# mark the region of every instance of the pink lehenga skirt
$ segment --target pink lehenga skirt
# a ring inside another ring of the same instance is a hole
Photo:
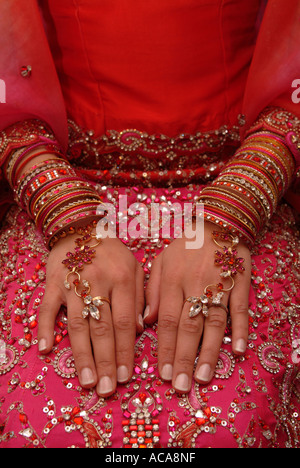
[[[47,251],[31,220],[18,207],[12,207],[5,220],[0,233],[0,448],[68,448],[134,448],[138,447],[167,449],[220,447],[247,448],[300,447],[300,264],[299,260],[300,238],[293,212],[290,207],[283,203],[259,237],[252,251],[252,282],[249,307],[249,340],[245,357],[237,357],[232,353],[230,320],[226,331],[214,378],[209,385],[199,385],[195,381],[189,394],[177,394],[170,383],[162,381],[157,371],[157,340],[156,325],[148,328],[136,339],[133,379],[127,385],[119,385],[114,395],[107,399],[98,397],[95,390],[86,390],[80,386],[75,369],[68,335],[66,311],[62,308],[56,320],[55,345],[50,355],[42,356],[38,353],[37,336],[39,308],[44,294]],[[130,185],[118,188],[99,182],[96,186],[104,201],[114,204],[117,210],[120,197],[126,195],[128,204],[155,201],[159,203],[185,203],[193,200],[200,187],[192,184],[170,188],[141,187]],[[123,240],[143,266],[147,282],[154,257],[170,243],[168,239],[161,238],[127,239]]]

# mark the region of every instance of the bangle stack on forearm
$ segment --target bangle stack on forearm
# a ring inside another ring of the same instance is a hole
[[[96,215],[96,211],[100,201],[99,197],[96,191],[85,182],[78,177],[75,170],[71,167],[67,161],[57,160],[48,160],[36,166],[34,166],[18,180],[15,188],[16,198],[18,202],[32,217],[35,221],[37,227],[44,235],[49,245],[52,246],[60,231],[82,219]]]
[[[268,130],[261,129],[261,131],[251,134],[246,138],[234,157],[225,167],[211,185],[203,189],[198,201],[204,204],[204,216],[206,220],[212,222],[229,231],[238,235],[249,244],[253,244],[257,234],[261,228],[270,218],[274,212],[280,200],[290,185],[292,181],[296,165],[292,154],[283,137]]]
[[[82,179],[64,158],[57,145],[48,138],[41,135],[39,141],[31,145],[29,140],[27,146],[18,149],[10,155],[5,167],[6,177],[14,191],[16,200],[35,222],[36,226],[44,235],[47,245],[51,248],[59,238],[74,232],[73,226],[81,221],[88,222],[91,218],[95,218],[97,214],[97,209],[101,200],[95,189]],[[50,158],[30,166],[31,161],[41,155],[46,155]],[[27,170],[23,170],[27,166]]]

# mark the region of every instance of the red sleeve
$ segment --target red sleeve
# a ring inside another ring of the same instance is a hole
[[[280,107],[300,118],[300,104],[293,101],[292,97],[295,92],[293,85],[294,81],[300,79],[300,29],[299,25],[300,17],[300,0],[269,0],[267,4],[258,36],[255,51],[250,69],[244,98],[243,111],[249,128],[264,109],[269,106]]]
[[[38,119],[45,122],[53,131],[62,148],[66,148],[68,135],[66,114],[64,102],[59,82],[48,44],[39,9],[36,0],[5,0],[0,3],[0,59],[1,101],[6,101],[0,103],[0,131],[17,122],[29,119]]]

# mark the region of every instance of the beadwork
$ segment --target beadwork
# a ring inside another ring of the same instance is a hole
[[[220,275],[222,279],[230,278],[231,282],[231,286],[225,289],[222,283],[205,286],[203,295],[199,297],[193,296],[187,298],[185,302],[189,302],[193,305],[190,307],[189,316],[191,318],[197,317],[201,312],[206,317],[208,316],[209,308],[213,306],[222,307],[226,308],[221,302],[224,292],[232,290],[234,286],[234,278],[239,271],[241,273],[245,270],[243,264],[245,259],[237,257],[237,251],[234,247],[238,245],[239,241],[239,238],[225,232],[214,231],[212,234],[212,238],[216,245],[222,248],[223,252],[216,250],[215,255],[215,266],[222,266]],[[229,247],[220,245],[220,241],[232,243]],[[213,291],[214,287],[218,291],[216,295],[213,295]]]
[[[39,308],[44,295],[46,262],[48,254],[42,239],[27,214],[14,206],[8,214],[0,235],[0,338],[6,344],[5,359],[0,365],[2,379],[0,405],[0,447],[51,447],[58,441],[69,447],[99,447],[148,445],[157,447],[186,448],[208,447],[212,439],[234,447],[299,447],[300,433],[299,392],[299,276],[299,236],[292,211],[288,205],[278,205],[274,215],[252,247],[252,283],[249,308],[249,340],[245,356],[235,356],[231,350],[231,328],[228,322],[214,378],[210,385],[203,386],[193,382],[191,393],[178,395],[170,384],[161,380],[157,372],[157,335],[156,324],[146,329],[136,340],[134,373],[131,381],[106,400],[98,398],[94,390],[83,390],[78,380],[68,336],[68,323],[65,309],[62,308],[56,320],[53,351],[48,355],[37,358],[37,327]],[[109,154],[100,158],[103,170],[94,173],[99,197],[114,204],[116,209],[120,193],[128,195],[132,203],[142,200],[158,200],[172,203],[194,201],[203,187],[191,184],[184,187],[190,174],[183,171],[172,181],[182,181],[181,187],[148,188],[134,187],[139,172],[129,171],[131,185],[124,189],[116,187],[122,179],[117,170],[117,161]],[[128,239],[125,243],[137,257],[148,279],[154,259],[170,241],[166,239]],[[154,170],[141,179],[147,185],[160,178],[162,183],[170,180],[168,171],[159,177],[159,157]],[[216,167],[213,152],[212,159],[207,158],[202,176],[208,180],[222,167],[222,163]],[[58,238],[75,233],[69,226],[57,233]],[[101,178],[105,168],[113,166],[115,170]],[[248,193],[260,203],[259,192],[252,191]],[[95,155],[92,151],[82,155],[87,161]],[[94,146],[96,139],[91,134],[89,144]],[[122,218],[131,217],[130,213],[122,213]],[[157,178],[148,179],[155,171]],[[135,431],[137,420],[141,423]],[[80,128],[80,135],[87,136]],[[269,202],[265,200],[265,212]],[[195,170],[192,177],[198,177]]]
[[[91,317],[98,321],[100,320],[100,312],[99,307],[103,306],[105,302],[111,303],[107,298],[99,297],[93,297],[90,295],[91,289],[90,283],[86,280],[82,280],[79,272],[81,272],[86,264],[91,264],[96,254],[96,247],[101,244],[101,239],[97,235],[92,233],[92,229],[95,228],[95,222],[77,230],[77,234],[79,232],[83,235],[75,240],[76,247],[74,253],[68,252],[67,257],[62,263],[69,271],[65,280],[64,285],[67,290],[71,290],[71,285],[69,281],[70,276],[75,276],[76,278],[73,282],[75,294],[83,300],[84,306],[82,313],[83,318]],[[87,245],[94,240],[96,240],[95,244],[91,245]]]

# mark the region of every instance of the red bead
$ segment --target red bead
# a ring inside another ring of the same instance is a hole
[[[129,430],[132,431],[137,431],[138,428],[137,425],[131,425],[130,427],[129,425]]]
[[[27,417],[24,413],[20,413],[19,416],[19,420],[24,424],[28,422],[28,418]]]

